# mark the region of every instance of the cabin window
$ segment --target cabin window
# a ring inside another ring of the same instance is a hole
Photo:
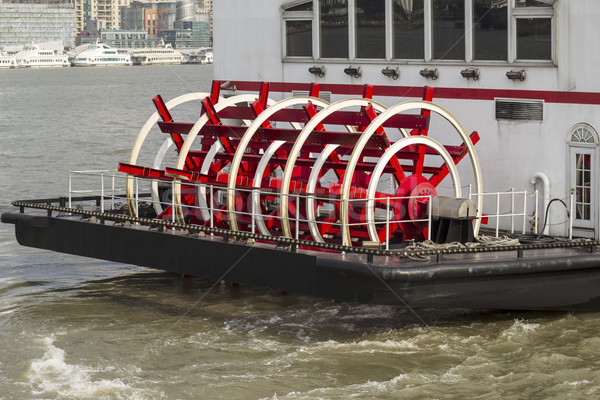
[[[517,59],[522,60],[551,60],[552,56],[552,18],[517,18]]]
[[[507,33],[508,27],[508,6],[507,2],[502,3],[492,0],[475,0],[473,4],[473,58],[476,60],[499,60],[506,61],[508,58],[508,37]]]
[[[554,51],[555,33],[554,6],[557,0],[297,0],[283,6],[284,50],[285,57],[307,57],[350,60],[361,59],[402,60],[418,60],[427,62],[458,61],[469,63],[474,61],[511,63],[530,62],[547,64],[555,59]]]
[[[549,61],[553,59],[553,23],[554,12],[553,5],[556,0],[515,0],[515,6],[513,10],[513,17],[515,21],[515,31],[516,59],[520,60]]]
[[[306,56],[308,57],[312,56],[312,21],[286,21],[286,44],[287,56]]]
[[[312,39],[313,35],[313,4],[312,0],[308,1],[305,0],[300,2],[296,1],[283,7],[283,11],[282,16],[284,21],[285,31],[285,51],[284,53],[286,57],[313,57],[313,51]]]
[[[335,2],[320,0],[320,42],[321,52],[320,56],[323,58],[349,58],[348,27],[348,2],[353,0],[339,0]]]
[[[465,56],[465,17],[464,0],[433,0],[432,4],[433,8],[433,58],[445,60],[464,60]]]
[[[574,166],[576,179],[574,183],[575,195],[575,206],[576,212],[574,217],[578,220],[590,220],[591,210],[591,172],[591,154],[585,152],[577,153],[575,155]]]
[[[357,48],[356,52],[357,58],[367,58],[384,59],[386,55],[385,42],[385,0],[356,0],[356,44]]]
[[[424,0],[394,0],[393,5],[393,58],[400,59],[417,59],[421,60],[425,58],[424,53],[424,40],[425,36],[424,13]]]

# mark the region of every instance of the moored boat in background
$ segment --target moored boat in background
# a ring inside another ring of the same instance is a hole
[[[13,55],[8,55],[4,53],[0,53],[0,68],[5,69],[11,69],[18,68],[18,64],[15,56]]]
[[[164,45],[158,47],[134,49],[131,52],[131,58],[133,65],[178,65],[185,62],[185,58],[182,53],[172,47],[171,44],[163,44]]]
[[[97,42],[89,45],[86,49],[75,55],[71,63],[72,66],[81,67],[91,67],[96,66],[100,67],[107,66],[132,66],[131,56],[127,53],[121,53],[115,48],[113,48],[103,43]]]
[[[32,42],[32,43],[24,45],[23,50],[15,54],[19,68],[44,68],[67,67],[71,67],[67,54],[58,50],[48,49],[42,49],[39,45]]]

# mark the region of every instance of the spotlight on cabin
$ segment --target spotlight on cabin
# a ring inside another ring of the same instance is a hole
[[[221,84],[221,89],[224,90],[233,90],[233,91],[237,90],[236,86],[229,81],[227,81]]]
[[[525,70],[511,70],[506,73],[507,78],[513,80],[517,80],[517,79],[521,81],[525,80],[526,76],[526,74]]]
[[[395,80],[397,80],[399,76],[399,69],[398,67],[394,69],[395,68],[386,67],[386,68],[381,70],[382,74]]]
[[[420,75],[424,77],[429,79],[430,78],[435,81],[438,77],[439,76],[437,68],[433,69],[429,69],[425,68],[426,69],[420,70]]]
[[[229,81],[227,81],[221,84],[221,90],[226,90],[230,92],[228,94],[224,94],[223,97],[228,98],[233,96],[236,95],[237,91],[237,88],[235,84],[234,84]]]
[[[475,68],[466,68],[468,69],[464,69],[460,72],[463,77],[468,79],[472,79],[476,82],[479,78],[479,73],[480,75],[479,69]]]
[[[355,78],[359,78],[361,75],[361,68],[359,67],[350,67],[352,66],[349,67],[344,69],[344,73]]]
[[[313,67],[309,67],[308,71],[312,74],[317,76],[321,78],[324,77],[325,73],[325,67],[323,66],[320,67],[316,66],[311,66]]]

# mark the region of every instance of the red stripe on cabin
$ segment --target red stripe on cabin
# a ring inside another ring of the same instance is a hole
[[[493,100],[497,98],[511,98],[543,100],[548,103],[560,103],[579,104],[600,105],[600,92],[578,92],[556,91],[497,89],[463,88],[455,88],[435,87],[435,98],[470,100]],[[421,98],[423,94],[423,88],[419,86],[412,87],[406,86],[379,86],[375,85],[373,96],[406,97]],[[362,96],[364,89],[364,85],[339,84],[321,84],[321,91],[329,91],[334,94],[345,95],[353,95]],[[270,88],[271,92],[291,92],[295,90],[307,90],[308,83],[294,83],[272,82]],[[239,91],[258,91],[260,82],[247,81],[231,81]]]

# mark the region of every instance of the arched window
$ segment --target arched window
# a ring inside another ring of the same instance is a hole
[[[571,131],[569,139],[569,143],[571,146],[592,145],[596,145],[598,142],[598,136],[596,132],[589,125],[585,124],[577,124]]]

